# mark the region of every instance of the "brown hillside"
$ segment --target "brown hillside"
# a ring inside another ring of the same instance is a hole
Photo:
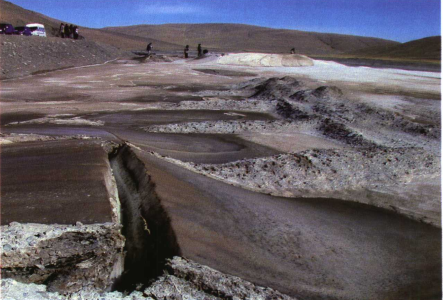
[[[89,40],[83,40],[63,39],[55,37],[49,37],[45,38],[37,37],[18,36],[0,35],[0,79],[18,77],[66,68],[104,63],[104,62],[112,60],[122,55],[122,51],[109,45],[99,43]]]
[[[393,46],[377,47],[369,48],[357,51],[351,52],[349,54],[356,56],[374,57],[396,59],[425,60],[441,60],[441,36],[434,36],[408,42],[398,45]]]
[[[154,50],[177,50],[181,51],[184,45],[189,44],[193,50],[198,43],[202,43],[203,47],[211,50],[236,52],[245,51],[281,53],[287,53],[293,46],[298,54],[322,55],[339,54],[371,47],[379,47],[388,48],[400,44],[392,41],[375,38],[299,31],[295,30],[276,29],[238,24],[185,24],[143,25],[98,29],[83,28],[80,24],[75,24],[80,26],[80,35],[88,39],[128,50],[139,49],[144,49],[148,41],[154,43]],[[37,22],[45,25],[49,36],[57,36],[59,26],[62,21],[51,18],[39,13],[24,9],[7,1],[0,0],[0,21],[11,23],[16,26]]]
[[[156,49],[164,50],[174,50],[181,49],[181,46],[166,42],[153,39],[148,39],[141,37],[137,36],[133,36],[122,33],[116,32],[111,32],[103,30],[98,29],[82,28],[81,33],[86,39],[90,39],[99,42],[114,46],[115,47],[126,50],[144,50],[149,40],[154,44],[154,53]]]
[[[0,22],[5,23],[11,23],[14,27],[19,26],[23,26],[30,23],[40,23],[44,25],[49,36],[55,36],[58,30],[60,24],[60,20],[53,19],[42,14],[33,11],[27,10],[21,7],[4,0],[0,0]]]
[[[124,27],[110,27],[104,29],[110,32],[120,32],[141,37],[148,39],[155,39],[175,44],[184,45],[188,44],[194,47],[200,42],[204,48],[221,51],[245,51],[286,53],[294,46],[296,52],[304,54],[326,54],[341,53],[349,51],[353,51],[367,47],[382,46],[391,46],[399,43],[381,39],[346,35],[306,32],[294,30],[276,29],[248,25],[236,24],[166,24],[164,25],[140,25]]]
[[[30,23],[40,23],[45,25],[48,36],[58,36],[59,27],[61,22],[66,23],[65,21],[54,19],[33,11],[28,10],[4,0],[0,0],[0,22],[10,23],[14,26],[23,26]],[[88,39],[117,47],[123,49],[144,49],[147,43],[145,39],[140,37],[127,35],[116,32],[106,32],[102,30],[80,27],[80,35]],[[156,48],[173,49],[179,48],[182,46],[172,45],[170,43],[159,41],[154,41]],[[75,24],[80,26],[82,24]]]

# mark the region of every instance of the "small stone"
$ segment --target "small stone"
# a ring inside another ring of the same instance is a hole
[[[3,251],[11,251],[12,250],[12,246],[8,244],[5,244],[3,247]]]

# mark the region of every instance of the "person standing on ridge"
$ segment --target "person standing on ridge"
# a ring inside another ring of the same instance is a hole
[[[79,31],[78,26],[74,26],[73,29],[73,31],[74,39],[77,40],[79,36]]]
[[[201,44],[198,44],[197,50],[198,52],[198,57],[201,57],[202,55],[202,49]]]
[[[70,34],[69,30],[69,26],[67,23],[64,27],[64,36],[65,38],[69,38],[69,34]]]
[[[189,45],[186,45],[184,49],[184,54],[186,60],[188,57]]]
[[[147,46],[146,50],[148,53],[148,55],[151,55],[152,47],[152,43],[149,43]]]
[[[291,54],[295,54],[295,48],[292,48],[291,50]]]
[[[70,31],[70,33],[69,38],[73,38],[74,32],[74,27],[71,23],[70,25],[70,29],[69,27]]]
[[[60,37],[63,38],[64,38],[65,34],[65,27],[64,23],[61,23],[60,28]]]

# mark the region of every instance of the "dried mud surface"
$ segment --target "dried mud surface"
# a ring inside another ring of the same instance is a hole
[[[441,298],[441,269],[440,146],[441,140],[440,75],[435,73],[350,67],[317,60],[304,67],[259,67],[222,65],[214,55],[191,61],[157,55],[149,60],[127,57],[103,65],[72,69],[2,81],[0,91],[2,160],[10,167],[2,169],[3,199],[9,199],[10,206],[1,208],[7,221],[2,227],[2,293],[11,299],[161,299],[291,299],[375,299],[436,299]],[[31,66],[23,64],[21,58],[27,52],[6,37],[2,39],[2,69],[4,78],[23,76],[38,70],[66,67],[59,59],[35,58]],[[120,54],[110,49],[102,49],[76,41],[72,49],[85,57],[78,61],[65,63],[77,66],[104,62]],[[63,201],[68,205],[56,214],[44,213],[45,225],[20,220],[15,212],[31,219],[38,215],[31,201],[40,195],[41,209]],[[75,213],[82,213],[82,209],[90,215],[91,222],[57,221]],[[38,44],[42,51],[56,52],[69,42],[53,38],[54,49]],[[150,261],[142,253],[166,249],[167,256]],[[99,201],[105,215],[78,204]],[[10,64],[3,64],[5,47],[11,58]],[[24,166],[15,171],[15,160]],[[119,157],[121,149],[130,153]],[[30,44],[44,41],[29,39]]]

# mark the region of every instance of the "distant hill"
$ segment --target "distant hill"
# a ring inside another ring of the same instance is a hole
[[[27,10],[21,7],[7,1],[0,0],[0,22],[5,23],[11,23],[15,27],[19,26],[23,26],[30,23],[40,23],[44,25],[49,36],[54,36],[58,31],[60,25],[60,21],[46,16],[42,14],[33,11]]]
[[[427,60],[440,60],[441,46],[441,36],[426,38],[402,44],[397,42],[376,38],[324,33],[308,32],[294,30],[276,29],[240,24],[176,24],[154,25],[139,25],[123,27],[110,27],[102,29],[93,29],[80,26],[80,34],[87,39],[126,50],[145,49],[147,42],[153,42],[155,50],[176,50],[181,51],[186,44],[191,45],[191,50],[195,50],[198,43],[202,43],[202,47],[213,51],[238,52],[288,53],[292,47],[297,53],[311,55],[349,55],[353,57],[364,57]],[[0,0],[0,22],[7,22],[17,26],[35,22],[44,24],[49,36],[57,36],[60,24],[63,20],[57,20],[36,12],[28,10],[4,0]]]
[[[354,56],[363,57],[385,58],[396,59],[421,60],[441,60],[441,36],[434,36],[416,40],[397,45],[373,47],[347,53]]]
[[[7,1],[0,0],[0,22],[10,23],[14,26],[23,26],[30,23],[40,23],[45,25],[48,36],[59,36],[59,28],[61,23],[66,21],[54,19],[39,13],[29,10],[23,8]],[[80,34],[87,39],[97,42],[110,45],[122,49],[144,49],[147,43],[146,39],[136,36],[130,36],[116,32],[107,32],[102,30],[83,27],[81,27],[81,24],[75,24],[80,26]],[[181,46],[175,45],[171,45],[170,43],[154,40],[153,42],[159,47],[167,49],[174,49],[181,48]]]
[[[293,30],[267,28],[263,27],[239,24],[214,24],[176,24],[154,25],[141,25],[122,27],[109,27],[103,29],[112,32],[118,32],[150,39],[160,40],[174,44],[184,45],[188,44],[194,49],[200,42],[204,48],[212,50],[225,51],[248,51],[261,52],[288,53],[293,46],[297,53],[306,54],[326,54],[347,52],[369,47],[382,46],[390,46],[400,44],[397,42],[374,38],[335,34],[308,32]]]

